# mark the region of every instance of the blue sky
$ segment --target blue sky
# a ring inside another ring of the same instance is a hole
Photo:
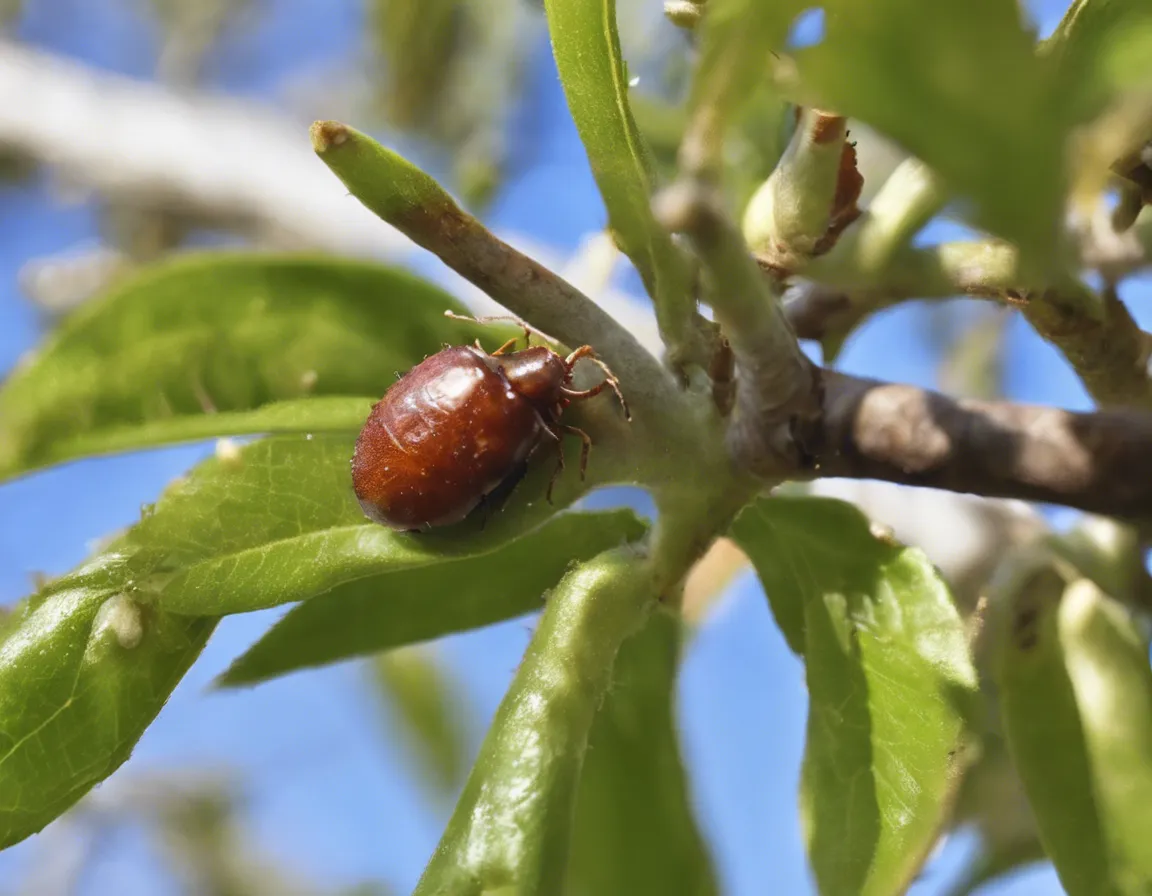
[[[300,674],[239,693],[205,693],[206,684],[279,615],[271,611],[227,620],[121,773],[222,764],[239,770],[246,784],[248,815],[264,847],[318,881],[351,883],[364,878],[386,878],[402,893],[411,890],[451,808],[430,809],[404,774],[405,756],[372,706],[362,669],[353,664]],[[745,574],[691,645],[680,686],[685,751],[693,776],[694,795],[727,895],[811,893],[796,818],[796,790],[806,705],[801,666],[786,649],[753,578]],[[27,593],[32,572],[62,573],[84,557],[92,540],[137,518],[142,504],[211,449],[194,445],[133,456],[83,461],[0,487],[0,602],[12,602]],[[517,135],[531,142],[532,167],[513,178],[491,211],[490,222],[565,249],[605,223],[603,210],[566,109],[546,44],[542,41],[533,54],[526,105],[517,117]],[[257,29],[226,40],[215,63],[213,87],[272,101],[287,77],[333,64],[352,51],[360,5],[349,0],[265,0],[268,12]],[[92,208],[52,202],[45,182],[0,189],[0,372],[8,369],[39,337],[37,315],[17,293],[16,272],[28,258],[55,253],[96,237]],[[40,0],[21,28],[23,39],[99,66],[146,78],[154,64],[155,38],[129,3],[116,0]],[[529,638],[529,623],[517,621],[443,641],[441,650],[471,700],[470,728],[475,749]],[[851,371],[927,385],[935,382],[937,360],[921,338],[926,319],[923,309],[908,306],[886,315],[849,346],[842,364]],[[1086,408],[1086,396],[1062,360],[1017,320],[1010,326],[1007,386],[1012,398]],[[101,852],[82,893],[162,894],[139,833],[125,832]],[[987,892],[1019,895],[1061,893],[1051,872],[1040,868]],[[0,855],[0,889],[4,889],[36,855],[35,839]],[[942,866],[913,892],[929,895],[967,847],[962,841],[947,849]],[[1032,3],[1040,21],[1050,28],[1063,4]],[[1148,292],[1147,280],[1129,289]]]

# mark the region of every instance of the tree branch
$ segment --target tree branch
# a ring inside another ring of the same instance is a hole
[[[1149,265],[1152,255],[1152,206],[1147,206],[1140,212],[1132,225],[1118,233],[1114,227],[1111,213],[1102,203],[1093,213],[1073,223],[1073,228],[1079,239],[1081,256],[1085,265],[1098,271],[1108,280],[1117,281]]]
[[[854,241],[845,241],[827,257],[816,260],[806,273],[815,281],[795,288],[786,305],[789,318],[802,337],[837,342],[870,314],[904,300],[967,296],[997,300],[1020,310],[1040,336],[1057,347],[1079,375],[1090,395],[1102,406],[1125,406],[1152,410],[1152,380],[1148,368],[1152,338],[1139,327],[1111,288],[1100,297],[1074,277],[1052,284],[1033,284],[1023,281],[1017,249],[995,240],[948,242],[930,247],[907,247],[895,255],[887,270],[877,276],[865,276],[856,259],[847,257],[857,249]]]
[[[823,370],[823,419],[805,441],[811,453],[805,472],[809,478],[829,476],[864,478],[992,496],[1046,502],[1129,519],[1152,518],[1152,413],[1109,411],[1085,414],[1005,402],[959,401],[926,390],[847,376],[831,370]]]
[[[811,340],[826,344],[838,340],[855,328],[870,312],[867,306],[857,300],[846,290],[824,285],[811,281],[805,281],[787,289],[783,299],[783,306],[787,319],[799,339]]]
[[[812,421],[819,413],[814,365],[805,357],[784,315],[780,302],[745,246],[742,236],[727,218],[716,192],[699,180],[683,179],[665,190],[654,200],[658,216],[669,228],[689,235],[708,279],[708,300],[733,354],[738,385],[735,411],[730,421],[727,436],[729,451],[740,467],[755,468],[760,476],[770,478],[769,466],[774,462],[778,473],[796,463],[794,431],[797,421]]]
[[[551,270],[498,238],[481,223],[461,208],[431,176],[366,135],[337,121],[318,121],[310,129],[314,151],[358,200],[383,220],[406,235],[515,314],[555,335],[571,346],[594,344],[599,355],[628,383],[637,399],[643,395],[657,404],[673,393],[671,376],[652,355],[645,351],[627,328]]]
[[[257,237],[362,255],[407,254],[407,241],[344,193],[309,151],[302,123],[224,98],[178,96],[160,87],[105,73],[0,39],[0,142],[66,174],[71,183],[121,198],[140,197],[214,219],[243,218]],[[805,445],[819,469],[805,468],[798,475],[866,477],[951,490],[1047,501],[1104,512],[1149,514],[1151,440],[1149,418],[1135,413],[1076,415],[1054,410],[956,402],[914,389],[855,380],[824,372],[829,389],[814,446]],[[788,316],[803,338],[819,338],[830,313],[860,313],[912,296],[981,295],[994,297],[1015,286],[1011,254],[985,245],[968,243],[917,250],[912,277],[888,284],[851,279],[849,270],[824,278],[830,255],[816,260],[811,273],[821,283],[800,285],[798,291],[811,305],[787,303]],[[1147,263],[1152,250],[1152,211],[1146,209],[1132,228],[1118,236],[1094,220],[1084,261],[1109,276],[1126,274]],[[608,300],[612,313],[649,347],[659,345],[649,310],[616,294]],[[508,240],[550,265],[549,252],[516,235]],[[486,311],[478,290],[469,289],[468,299]],[[1098,349],[1112,351],[1117,342],[1100,339]],[[904,265],[895,262],[887,267],[891,276]],[[235,165],[246,157],[255,165]]]
[[[1152,211],[1145,209],[1125,232],[1117,235],[1106,213],[1072,221],[1072,235],[1079,244],[1081,258],[1049,282],[1033,282],[1017,248],[990,238],[919,247],[909,244],[913,234],[937,212],[947,196],[931,171],[915,160],[906,160],[877,192],[867,212],[828,255],[815,259],[803,270],[806,280],[794,285],[786,306],[790,321],[801,337],[816,338],[832,351],[870,314],[904,300],[970,296],[996,300],[1019,308],[1039,335],[1060,349],[1100,405],[1137,407],[1152,411],[1152,377],[1148,369],[1152,338],[1141,330],[1112,289],[1098,295],[1081,281],[1077,271],[1082,264],[1097,269],[1109,284],[1152,260]]]

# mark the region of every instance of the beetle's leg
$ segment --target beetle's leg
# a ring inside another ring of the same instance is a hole
[[[594,349],[589,345],[583,345],[572,352],[565,360],[566,367],[570,369],[574,366],[575,362],[582,358],[595,356]]]
[[[545,427],[545,431],[553,438],[557,453],[557,464],[549,481],[546,493],[546,498],[549,504],[553,504],[553,490],[556,482],[562,473],[565,467],[565,460],[562,440],[558,432],[550,427]]]
[[[582,481],[586,478],[586,471],[592,443],[592,439],[585,431],[573,426],[561,424],[559,427],[560,431],[578,436],[582,441],[580,465],[580,475]]]
[[[609,387],[609,381],[604,381],[595,386],[585,390],[574,390],[567,387],[561,387],[561,395],[568,399],[585,399],[593,397],[601,393],[605,388]]]
[[[508,340],[496,350],[491,353],[493,357],[502,355],[507,350],[515,345],[517,341],[516,337]],[[477,345],[479,348],[479,342],[477,339]],[[527,340],[527,332],[526,334],[526,342]]]
[[[561,389],[562,394],[570,399],[581,399],[590,398],[598,394],[606,387],[612,389],[621,405],[626,420],[632,420],[630,410],[619,386],[619,381],[615,375],[605,363],[595,356],[594,351],[591,347],[586,345],[579,348],[570,354],[564,362],[570,371],[576,361],[584,358],[597,365],[605,375],[605,380],[596,386],[586,390],[573,390],[565,387]]]
[[[482,531],[494,515],[502,510],[518,484],[527,472],[528,466],[527,462],[521,462],[514,471],[491,491],[482,497],[477,506],[468,514],[469,518],[475,517],[479,519],[480,527]]]

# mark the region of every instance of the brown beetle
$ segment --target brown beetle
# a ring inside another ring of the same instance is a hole
[[[587,345],[564,357],[545,345],[504,354],[516,342],[515,338],[490,355],[477,345],[449,347],[427,358],[399,379],[373,408],[359,436],[351,462],[354,490],[368,518],[397,530],[414,530],[461,521],[500,485],[514,485],[531,453],[546,439],[554,441],[559,453],[553,483],[563,468],[562,433],[573,433],[583,440],[580,471],[584,475],[592,439],[584,431],[558,422],[563,409],[574,400],[590,398],[611,387],[629,414],[616,378]],[[585,357],[604,369],[606,380],[584,391],[570,388],[574,365]]]

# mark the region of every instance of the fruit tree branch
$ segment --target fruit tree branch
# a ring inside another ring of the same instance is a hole
[[[806,472],[809,478],[831,476],[872,479],[991,496],[1046,502],[1131,519],[1152,517],[1152,414],[1135,411],[1106,411],[1083,413],[1003,402],[960,400],[910,386],[883,383],[824,370],[823,417],[805,440],[810,456]]]
[[[704,183],[693,179],[683,179],[667,189],[654,200],[659,218],[671,229],[687,233],[700,259],[707,279],[709,301],[731,347],[738,383],[736,407],[730,421],[727,440],[732,459],[768,478],[768,458],[776,455],[780,469],[789,466],[795,458],[793,432],[796,422],[811,420],[819,412],[814,365],[804,356],[776,295],[747,251],[742,236],[725,215],[717,193]]]
[[[1152,337],[1140,328],[1111,287],[1098,294],[1070,273],[1050,283],[1028,282],[1016,247],[993,239],[950,242],[924,247],[905,245],[878,271],[863,252],[868,243],[850,237],[804,270],[808,282],[797,285],[786,303],[788,316],[801,337],[818,338],[826,344],[839,342],[869,314],[906,300],[968,296],[999,301],[1019,309],[1040,336],[1058,348],[1082,380],[1089,394],[1102,406],[1123,406],[1152,410],[1152,377],[1147,366],[1152,350]],[[1142,248],[1145,262],[1152,253],[1152,214],[1147,209],[1130,229],[1126,242]],[[877,228],[875,207],[858,224],[861,233]],[[1111,268],[1104,257],[1095,258],[1102,270]]]

